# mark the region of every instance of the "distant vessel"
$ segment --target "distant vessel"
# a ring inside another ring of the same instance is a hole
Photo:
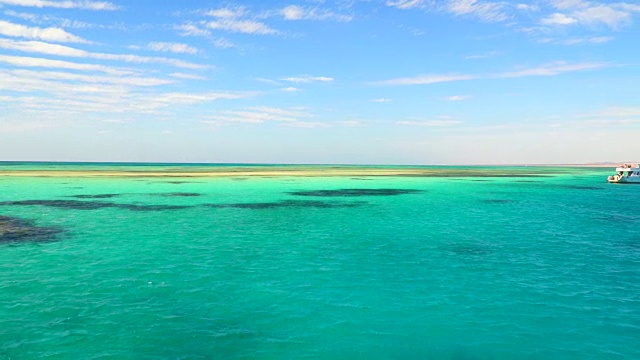
[[[608,182],[613,183],[636,183],[640,184],[640,166],[637,164],[625,164],[616,168],[617,175],[608,176]]]

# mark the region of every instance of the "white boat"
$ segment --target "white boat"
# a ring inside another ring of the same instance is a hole
[[[635,183],[640,184],[640,166],[637,164],[625,164],[616,168],[617,175],[608,176],[608,183]]]

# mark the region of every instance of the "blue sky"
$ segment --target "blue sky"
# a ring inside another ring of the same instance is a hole
[[[455,0],[408,0],[182,1],[0,0],[0,160],[217,162],[412,164],[492,164],[573,163],[639,160],[640,112],[640,1],[535,0],[511,1]]]

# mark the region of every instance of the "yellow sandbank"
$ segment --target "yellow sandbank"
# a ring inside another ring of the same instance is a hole
[[[408,177],[533,177],[557,174],[562,171],[547,168],[533,167],[507,167],[502,168],[498,167],[430,167],[426,168],[414,167],[379,167],[319,166],[245,167],[239,166],[237,167],[168,167],[160,169],[133,169],[129,170],[121,169],[48,169],[44,170],[26,169],[15,170],[17,169],[0,170],[0,176],[15,177],[68,177],[123,178],[141,177],[162,178],[203,178],[226,177],[387,177],[391,176]]]

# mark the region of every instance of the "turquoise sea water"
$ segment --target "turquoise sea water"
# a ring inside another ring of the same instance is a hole
[[[0,359],[235,359],[239,358],[382,359],[586,359],[640,359],[640,234],[639,185],[606,184],[611,169],[553,168],[508,168],[515,177],[455,177],[456,168],[441,168],[449,177],[364,177],[126,178],[0,177],[0,227],[6,235],[0,245]],[[5,164],[0,169],[43,168],[119,168],[113,164]],[[143,171],[171,167],[171,165],[134,165]]]

